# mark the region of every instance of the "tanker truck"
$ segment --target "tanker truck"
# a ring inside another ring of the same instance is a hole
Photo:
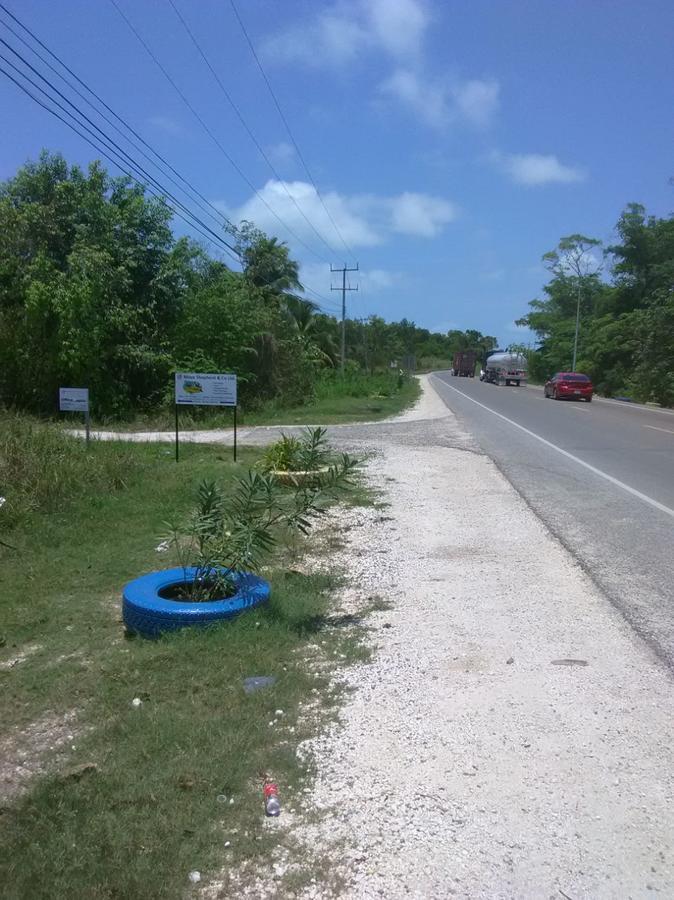
[[[498,385],[509,385],[513,383],[518,387],[527,381],[527,360],[523,355],[511,352],[497,351],[487,356],[484,366],[484,381]]]

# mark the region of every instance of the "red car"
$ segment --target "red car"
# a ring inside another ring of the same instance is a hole
[[[593,394],[593,386],[589,377],[583,374],[575,373],[558,373],[545,383],[544,390],[544,394],[546,398],[551,397],[556,400],[565,399],[581,399],[591,402]]]

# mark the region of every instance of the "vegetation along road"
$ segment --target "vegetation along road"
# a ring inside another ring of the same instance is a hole
[[[671,597],[672,528],[674,524],[674,414],[669,411],[599,400],[591,404],[545,400],[541,389],[499,388],[475,380],[453,378],[447,373],[437,373],[431,382],[451,408],[548,527],[566,545],[631,624],[671,666],[674,662],[674,608]],[[508,531],[501,526],[485,535],[496,544],[509,542]]]

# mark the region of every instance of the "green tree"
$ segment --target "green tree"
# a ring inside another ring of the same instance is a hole
[[[172,364],[167,336],[175,323],[179,307],[180,280],[177,276],[169,209],[162,201],[146,198],[142,189],[125,178],[110,178],[98,163],[92,163],[86,173],[75,166],[69,168],[61,156],[43,153],[38,162],[26,165],[0,189],[0,388],[5,401],[40,411],[54,410],[59,384],[86,384],[91,388],[93,405],[100,412],[118,413],[154,402],[162,392]]]
[[[234,237],[236,250],[241,260],[246,281],[261,291],[268,300],[279,305],[284,295],[304,290],[299,278],[299,264],[290,257],[287,245],[274,237],[270,237],[248,221],[243,221],[237,226],[232,226],[227,230]]]

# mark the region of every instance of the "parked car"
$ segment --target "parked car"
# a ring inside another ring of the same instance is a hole
[[[593,386],[590,378],[586,375],[578,373],[568,373],[562,372],[554,375],[545,383],[544,390],[545,397],[557,400],[566,399],[581,399],[591,403],[593,393]]]

